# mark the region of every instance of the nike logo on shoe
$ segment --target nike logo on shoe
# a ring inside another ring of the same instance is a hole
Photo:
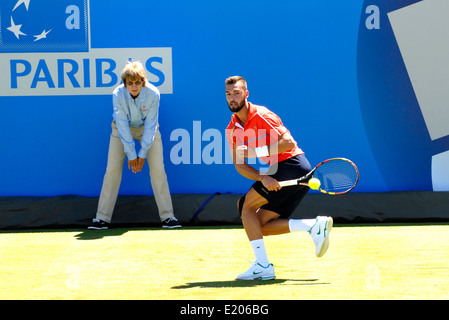
[[[264,269],[268,269],[268,268],[273,265],[271,263],[269,264],[265,267],[259,263],[257,263],[257,265]],[[263,270],[258,272],[254,271],[253,270],[253,275],[257,275],[262,273],[265,271]]]

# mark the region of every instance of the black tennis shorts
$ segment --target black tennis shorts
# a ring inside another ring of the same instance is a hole
[[[277,191],[269,191],[263,186],[262,182],[258,181],[251,186],[262,196],[269,202],[261,207],[279,214],[283,218],[288,218],[293,213],[309,190],[309,187],[300,185],[284,187]],[[299,178],[303,176],[313,169],[304,154],[302,154],[278,163],[270,167],[268,173],[272,177],[278,181],[282,181]],[[240,214],[244,199],[240,199]]]

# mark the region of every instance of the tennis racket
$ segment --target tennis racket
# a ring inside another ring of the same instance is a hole
[[[279,183],[282,187],[296,185],[300,185],[309,186],[308,182],[312,177],[317,178],[320,182],[320,186],[318,190],[323,193],[333,195],[343,194],[352,190],[357,184],[359,177],[359,173],[357,167],[351,160],[343,158],[333,158],[324,161],[319,164],[307,174],[300,178],[291,180],[281,181]]]

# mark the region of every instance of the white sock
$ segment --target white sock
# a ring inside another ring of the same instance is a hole
[[[308,231],[315,225],[316,221],[316,219],[290,219],[289,222],[289,226],[290,232],[307,231]]]
[[[256,240],[250,241],[252,247],[255,255],[256,261],[258,263],[265,267],[269,265],[268,257],[267,256],[263,239],[258,239]]]

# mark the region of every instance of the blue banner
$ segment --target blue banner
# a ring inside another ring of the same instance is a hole
[[[148,78],[161,92],[159,123],[162,136],[165,166],[171,193],[245,193],[254,182],[237,174],[230,155],[225,130],[231,118],[225,96],[225,78],[239,74],[248,80],[249,101],[266,107],[278,114],[313,166],[328,158],[345,157],[355,162],[360,172],[360,180],[353,192],[422,191],[449,191],[449,109],[445,104],[449,99],[449,47],[445,13],[449,11],[449,1],[387,0],[358,1],[348,0],[288,0],[273,4],[272,0],[241,1],[234,7],[225,2],[194,0],[140,1],[106,0],[1,0],[0,5],[0,103],[1,120],[0,196],[47,196],[73,194],[98,197],[105,173],[112,116],[112,90],[121,83],[120,72],[128,59],[140,60],[146,69]],[[124,167],[120,194],[152,194],[146,164],[142,173],[134,174]],[[255,160],[254,166],[264,165]]]

